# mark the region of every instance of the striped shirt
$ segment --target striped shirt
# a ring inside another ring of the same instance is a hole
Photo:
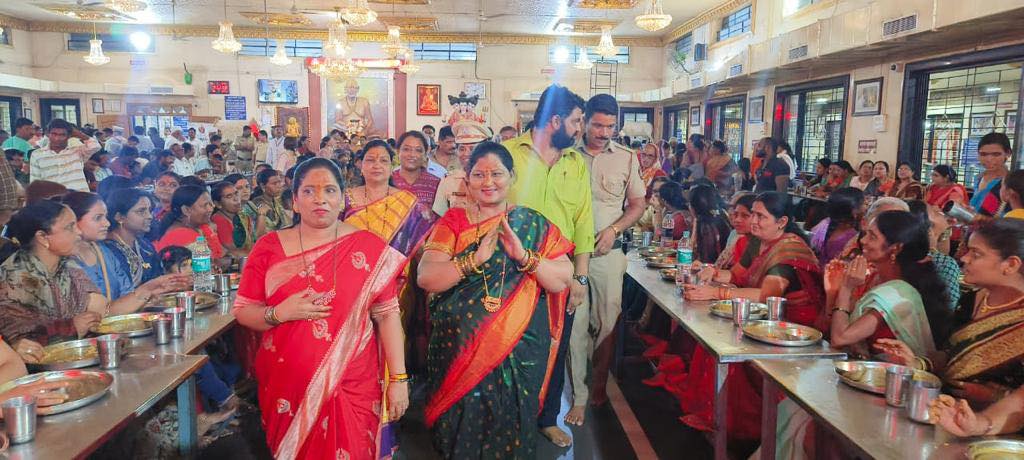
[[[34,151],[30,160],[30,181],[45,180],[60,183],[70,190],[89,191],[89,187],[84,174],[84,163],[91,155],[100,150],[100,145],[94,138],[90,137],[80,145],[70,146],[59,152],[55,152],[48,147]]]

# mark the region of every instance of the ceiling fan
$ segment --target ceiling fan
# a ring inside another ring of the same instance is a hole
[[[95,1],[87,2],[84,0],[77,0],[74,4],[60,3],[34,3],[34,5],[49,12],[87,21],[113,21],[118,20],[133,21],[133,18],[118,11],[110,7],[107,1]]]
[[[171,0],[171,39],[174,41],[189,41],[190,37],[178,33],[176,25],[176,4],[177,0]]]

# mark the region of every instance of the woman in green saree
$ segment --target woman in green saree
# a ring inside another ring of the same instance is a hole
[[[967,252],[963,257],[964,282],[979,288],[970,321],[952,333],[945,347],[940,351],[929,354],[918,354],[900,340],[879,340],[880,348],[892,357],[891,361],[929,370],[940,376],[956,397],[968,400],[971,404],[982,405],[993,403],[1024,383],[1024,369],[1021,365],[1024,357],[1024,313],[1024,274],[1022,268],[1024,257],[1024,222],[1013,219],[997,219],[978,228],[970,237]]]
[[[426,424],[432,428],[435,447],[444,458],[533,458],[537,435],[536,418],[542,403],[558,347],[572,266],[567,256],[573,246],[541,213],[525,207],[510,207],[506,199],[514,178],[512,158],[507,150],[498,143],[484,142],[475,149],[468,164],[468,190],[477,207],[450,209],[437,224],[425,244],[416,282],[421,288],[435,294],[430,306],[432,326],[428,352]]]

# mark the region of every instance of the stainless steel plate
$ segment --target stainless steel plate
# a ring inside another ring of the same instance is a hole
[[[971,460],[1024,460],[1024,441],[1019,440],[1001,439],[992,439],[990,440],[977,441],[968,445],[967,457]]]
[[[666,268],[658,270],[663,280],[668,281],[675,282],[677,272],[677,268]]]
[[[713,304],[710,308],[710,313],[715,316],[731,319],[733,318],[733,311],[731,301],[720,301]],[[767,305],[762,303],[756,303],[752,302],[750,305],[749,320],[758,320],[766,318],[768,314]]]
[[[101,398],[109,391],[113,378],[109,373],[101,371],[61,370],[27,375],[0,385],[0,393],[6,392],[16,387],[40,381],[52,382],[57,381],[70,381],[69,386],[61,390],[68,396],[67,402],[52,406],[38,408],[38,413],[42,415],[50,415],[62,413],[83,407]]]
[[[27,368],[32,371],[55,371],[87,367],[99,364],[99,357],[95,339],[82,339],[52,344],[44,347],[42,351],[43,358],[40,363],[28,363]]]
[[[645,258],[658,257],[671,256],[676,254],[675,250],[671,248],[659,247],[648,247],[639,250],[640,256]]]
[[[163,295],[154,300],[146,309],[152,311],[161,311],[166,308],[171,308],[176,306],[176,296],[177,292],[171,292]],[[216,294],[207,292],[195,292],[196,298],[196,310],[203,310],[216,306],[220,300],[220,296]]]
[[[158,314],[155,313],[136,313],[130,314],[111,316],[105,318],[97,325],[90,328],[90,331],[98,334],[112,334],[110,333],[122,334],[128,337],[138,337],[147,335],[153,333],[153,327],[152,322]]]
[[[797,347],[813,345],[822,340],[824,334],[813,328],[795,323],[780,321],[754,321],[745,324],[742,329],[744,335],[755,340],[780,346]]]
[[[675,257],[659,257],[655,258],[651,258],[647,259],[647,266],[650,268],[664,269],[665,268],[675,268],[677,261]]]
[[[885,389],[886,369],[896,365],[891,363],[872,361],[834,361],[835,371],[843,382],[852,387],[877,394],[884,395]],[[941,383],[940,379],[933,374],[922,370],[915,370],[913,379]]]

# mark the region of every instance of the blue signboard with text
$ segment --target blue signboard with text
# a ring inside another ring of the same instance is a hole
[[[225,96],[224,100],[225,104],[225,120],[247,120],[246,111],[245,96]]]

